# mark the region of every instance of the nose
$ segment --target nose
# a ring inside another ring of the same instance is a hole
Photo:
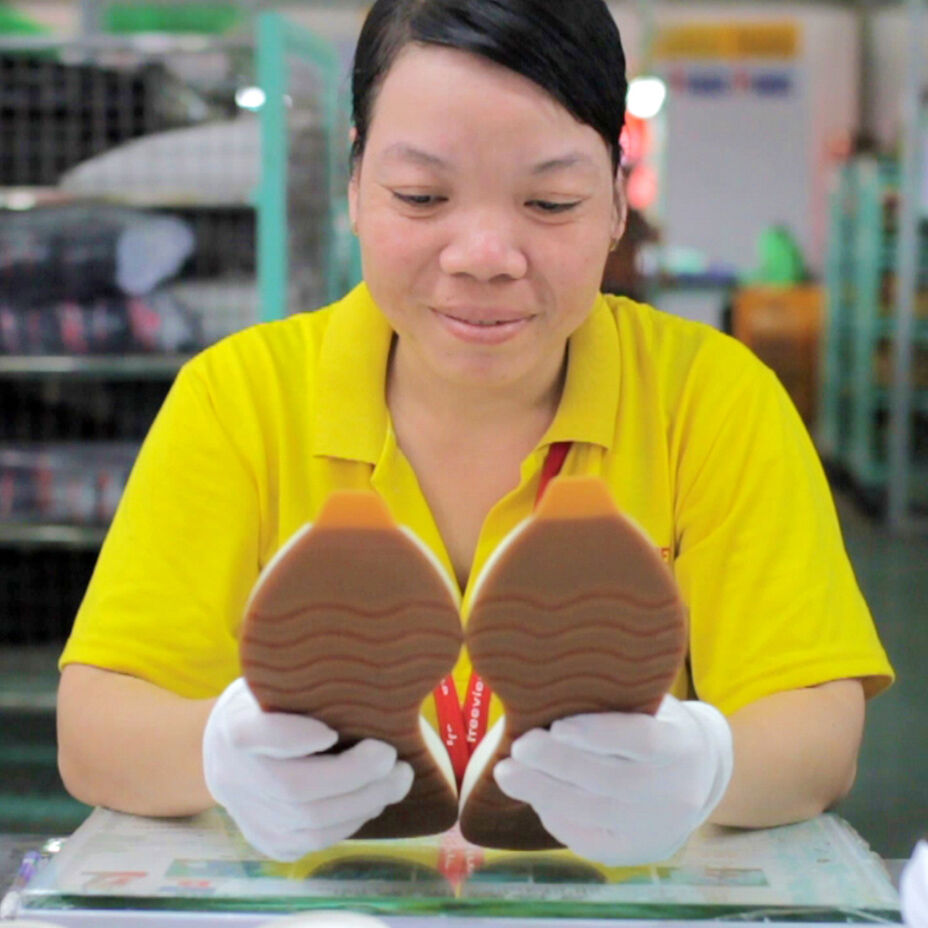
[[[443,272],[452,276],[465,275],[484,282],[500,278],[517,279],[524,277],[528,269],[528,261],[524,251],[518,242],[512,223],[496,211],[486,210],[462,218],[440,255],[440,265]]]

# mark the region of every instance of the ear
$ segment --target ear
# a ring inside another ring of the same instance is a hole
[[[360,162],[353,164],[348,187],[348,199],[349,215],[352,232],[357,235],[358,211]],[[357,130],[353,125],[349,131],[349,142],[352,147],[357,137]]]
[[[357,235],[359,206],[358,208],[359,194],[359,169],[355,168],[352,172],[349,182],[348,189],[348,202],[349,216],[352,233]]]
[[[625,177],[621,168],[616,176],[614,188],[614,196],[611,233],[611,240],[615,243],[620,241],[625,231],[628,212],[628,205],[625,186]]]

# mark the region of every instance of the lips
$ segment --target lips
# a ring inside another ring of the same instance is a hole
[[[489,327],[509,325],[528,321],[531,315],[500,311],[469,311],[465,309],[446,309],[440,308],[435,311],[455,322],[478,327]]]
[[[447,309],[442,308],[433,310],[437,318],[446,331],[456,339],[470,344],[487,346],[498,345],[517,337],[531,322],[534,317],[530,315],[499,311],[475,311],[461,308]]]
[[[501,320],[470,320],[447,314],[449,318],[456,322],[483,328],[488,328],[497,327],[523,321],[519,319]]]

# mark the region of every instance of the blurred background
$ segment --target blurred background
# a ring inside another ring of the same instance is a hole
[[[245,325],[319,307],[342,294],[360,278],[359,257],[346,220],[348,72],[366,4],[356,0],[308,0],[286,3],[25,0],[0,4],[0,833],[67,835],[89,811],[65,795],[56,772],[54,723],[55,665],[138,447],[180,364],[193,353]],[[746,342],[780,376],[814,437],[833,484],[849,553],[900,679],[895,688],[872,703],[857,785],[838,809],[885,858],[905,858],[928,827],[928,223],[928,23],[924,0],[817,2],[630,1],[610,3],[624,38],[632,81],[624,146],[631,216],[625,240],[606,268],[603,287],[721,329]]]

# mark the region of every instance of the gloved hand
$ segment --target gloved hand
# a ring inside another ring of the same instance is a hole
[[[905,866],[900,878],[900,903],[904,924],[909,928],[928,928],[928,841],[924,840],[919,842],[912,857]]]
[[[413,782],[413,770],[406,762],[398,762],[395,748],[374,739],[364,740],[343,753],[318,756],[336,743],[338,734],[319,720],[295,714],[263,712],[243,678],[237,679],[221,694],[208,719],[202,743],[205,780],[212,797],[228,811],[248,841],[259,851],[278,861],[293,861],[351,836],[367,821],[377,816],[387,805],[400,801],[408,792]]]
[[[554,722],[549,731],[534,729],[513,742],[511,757],[495,765],[494,779],[506,796],[530,803],[548,832],[579,856],[613,866],[637,865],[666,859],[682,846],[693,831],[708,818],[725,793],[733,770],[732,735],[727,721],[716,708],[701,702],[681,702],[667,695],[656,715],[614,712],[576,716]]]

